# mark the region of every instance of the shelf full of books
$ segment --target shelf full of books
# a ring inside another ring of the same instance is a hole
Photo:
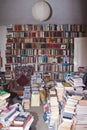
[[[13,72],[15,66],[23,64],[32,64],[35,68],[35,72],[38,72],[42,74],[43,72],[47,72],[51,74],[52,78],[58,80],[60,76],[63,80],[64,74],[65,72],[68,73],[72,72],[74,67],[73,61],[74,57],[74,38],[77,37],[81,37],[85,36],[86,32],[86,25],[82,25],[76,24],[72,25],[68,24],[57,25],[53,24],[41,25],[25,24],[27,25],[8,25],[7,28],[7,35],[6,54],[6,68],[10,68],[12,69],[8,72]]]

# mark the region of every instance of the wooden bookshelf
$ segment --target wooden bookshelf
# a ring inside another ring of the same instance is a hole
[[[81,37],[85,36],[86,29],[85,25],[71,25],[67,24],[61,25],[50,24],[44,25],[36,25],[28,24],[26,25],[8,25],[7,28],[7,35],[6,54],[6,66],[10,65],[9,69],[10,67],[12,72],[13,71],[15,66],[21,64],[26,64],[26,65],[30,64],[34,66],[35,67],[35,71],[39,73],[43,76],[44,73],[50,73],[51,77],[56,80],[62,79],[64,78],[64,74],[67,73],[73,72],[74,65],[73,61],[74,57],[74,38],[77,37]]]

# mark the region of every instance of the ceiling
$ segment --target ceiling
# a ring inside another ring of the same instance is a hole
[[[36,1],[39,1],[37,0],[0,0],[0,25],[15,24],[42,24],[46,23],[53,24],[80,24],[85,23],[86,25],[87,21],[87,0],[45,0],[51,5],[52,9],[52,14],[51,18],[47,21],[43,22],[40,22],[34,19],[32,15],[32,7]]]

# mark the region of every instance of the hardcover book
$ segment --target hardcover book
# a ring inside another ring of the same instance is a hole
[[[21,118],[18,118],[19,120],[18,120],[18,123],[16,119],[16,123],[13,122],[10,126],[9,130],[29,130],[30,127],[31,127],[32,124],[34,119],[34,117],[31,114],[28,117],[26,117],[26,120]],[[22,122],[23,122],[23,125]],[[25,114],[26,115],[26,114]],[[24,120],[25,120],[25,121]],[[23,121],[24,121],[24,122]]]
[[[14,119],[13,124],[16,125],[23,125],[26,121],[27,119],[31,117],[30,113],[28,112],[23,112],[21,113]]]

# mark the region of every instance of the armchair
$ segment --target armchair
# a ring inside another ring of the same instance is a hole
[[[14,77],[15,77],[13,81],[12,79],[9,83],[9,91],[12,93],[14,93],[18,95],[18,96],[22,96],[23,94],[24,86],[30,86],[31,84],[31,75],[33,75],[34,69],[34,67],[32,66],[16,66],[14,72]]]

